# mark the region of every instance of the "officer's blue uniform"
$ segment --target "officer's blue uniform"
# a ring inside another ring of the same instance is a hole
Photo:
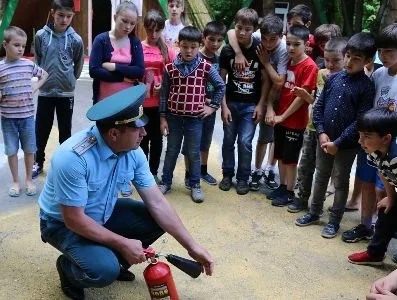
[[[152,187],[156,184],[150,170],[145,156],[141,148],[127,152],[115,153],[107,145],[103,139],[97,127],[93,126],[74,135],[66,141],[58,148],[51,161],[51,165],[44,188],[39,198],[41,229],[42,238],[63,253],[57,261],[58,272],[62,273],[73,286],[81,288],[106,286],[116,280],[120,272],[120,265],[129,266],[115,250],[85,239],[71,231],[64,224],[60,206],[84,207],[85,214],[111,231],[128,238],[141,240],[144,247],[147,247],[164,233],[152,218],[142,202],[124,198],[118,199],[118,192],[129,193],[131,181],[137,190]],[[94,105],[87,113],[87,117],[91,120],[109,123],[115,126],[120,125],[136,127],[143,127],[149,121],[143,113],[142,105],[146,90],[145,85],[138,85],[115,94]]]

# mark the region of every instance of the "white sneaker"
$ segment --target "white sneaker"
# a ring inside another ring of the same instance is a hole
[[[163,195],[167,194],[171,189],[171,185],[170,185],[160,182],[158,185],[159,189]]]
[[[199,184],[194,185],[196,186],[191,187],[191,195],[193,202],[198,203],[202,203],[204,200],[204,194]]]

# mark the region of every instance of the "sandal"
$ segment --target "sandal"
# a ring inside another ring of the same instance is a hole
[[[36,186],[32,185],[33,186],[27,186],[25,189],[25,194],[28,196],[34,196],[37,192]]]
[[[8,191],[8,195],[11,197],[19,197],[20,195],[20,191],[19,189],[14,187],[10,187]]]

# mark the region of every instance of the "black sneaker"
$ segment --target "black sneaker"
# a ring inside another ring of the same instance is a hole
[[[271,204],[274,206],[281,207],[285,206],[289,204],[293,201],[294,197],[294,193],[290,191],[286,191],[285,193],[273,199]]]
[[[128,282],[134,281],[135,277],[135,275],[127,269],[123,268],[125,267],[120,267],[120,272],[118,278],[117,276],[117,281],[130,281]]]
[[[353,243],[357,242],[361,240],[371,240],[373,235],[373,228],[369,229],[363,224],[359,224],[351,229],[346,231],[342,233],[342,239],[344,242]]]
[[[286,185],[280,185],[280,186],[271,192],[267,195],[267,199],[271,200],[285,193],[286,189]]]
[[[305,210],[307,210],[308,206],[308,204],[307,202],[300,199],[301,198],[294,197],[293,201],[288,206],[287,211],[291,213],[296,213]]]
[[[329,223],[323,228],[321,236],[325,238],[332,238],[336,236],[338,232],[340,227],[339,224]]]
[[[251,175],[251,182],[249,184],[250,190],[254,191],[258,191],[260,186],[260,181],[262,177],[262,174],[258,174],[255,170]]]
[[[265,184],[268,188],[273,190],[277,188],[279,186],[275,180],[275,175],[274,171],[270,170],[269,171],[267,177],[264,173],[264,180]]]
[[[299,226],[306,226],[320,222],[319,221],[319,219],[320,217],[313,214],[309,212],[301,217],[297,218],[295,222],[296,225]]]
[[[224,191],[229,191],[232,185],[232,177],[226,176],[224,176],[219,184],[219,189],[223,190]]]
[[[242,195],[244,195],[248,193],[250,189],[250,188],[246,180],[238,180],[236,186],[236,190],[237,194]]]
[[[39,174],[43,173],[43,166],[42,164],[34,163],[32,170],[32,179],[36,178]]]
[[[56,267],[59,274],[61,284],[61,288],[64,294],[68,297],[75,300],[84,300],[84,289],[82,288],[76,287],[71,284],[64,273],[62,267],[62,260],[63,262],[66,258],[67,259],[64,255],[60,255],[62,256],[59,256],[56,262]]]

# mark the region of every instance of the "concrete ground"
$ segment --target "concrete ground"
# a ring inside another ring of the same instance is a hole
[[[206,197],[204,204],[195,204],[190,200],[189,191],[183,187],[184,168],[182,158],[178,162],[172,191],[167,197],[197,241],[210,250],[215,260],[215,272],[211,278],[204,275],[194,280],[172,266],[173,276],[181,299],[320,299],[364,299],[372,282],[396,268],[387,255],[384,266],[378,268],[353,265],[347,262],[347,254],[365,249],[367,243],[346,244],[338,237],[328,240],[320,236],[322,226],[316,225],[303,228],[294,225],[295,218],[301,214],[289,214],[285,208],[274,208],[261,192],[252,192],[244,196],[237,195],[234,189],[225,193],[214,186],[203,185]],[[37,197],[8,198],[7,191],[10,178],[5,156],[0,161],[0,175],[3,183],[0,187],[0,223],[0,299],[64,299],[55,267],[55,261],[59,253],[49,245],[41,242],[39,233]],[[117,282],[108,287],[100,289],[88,289],[86,293],[87,299],[148,299],[148,294],[142,274],[146,264],[131,267],[137,278],[133,283]],[[83,115],[91,104],[91,80],[83,79],[78,81],[74,121],[74,132],[90,125]],[[221,121],[218,117],[210,155],[209,170],[220,180],[222,132]],[[187,257],[186,251],[167,235],[152,246],[159,251]],[[348,229],[359,222],[359,213],[345,213],[341,231]],[[57,132],[55,126],[50,139],[47,153],[49,158],[57,145]],[[45,179],[45,173],[36,180],[40,191]],[[328,218],[327,211],[321,219],[323,226]],[[325,208],[331,203],[330,199],[325,204]],[[22,159],[19,168],[23,170]]]

